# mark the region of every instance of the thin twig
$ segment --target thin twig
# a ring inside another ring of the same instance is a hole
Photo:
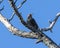
[[[14,4],[16,4],[17,0],[15,0]]]
[[[4,5],[0,10],[0,12],[4,9]],[[0,5],[3,1],[4,0],[0,0]]]
[[[60,16],[60,13],[58,13],[55,18],[50,24],[50,26],[46,28],[42,28],[41,31],[45,31],[52,30],[52,29]]]
[[[25,0],[21,3],[20,4],[17,8],[18,8],[18,9],[22,7],[22,5],[28,0]],[[11,18],[10,16],[9,20],[10,22],[13,18],[15,14],[15,12],[13,12]],[[13,3],[15,4],[17,0]]]
[[[1,12],[4,8],[4,5],[0,10]]]
[[[0,0],[0,5],[3,1],[4,0]]]

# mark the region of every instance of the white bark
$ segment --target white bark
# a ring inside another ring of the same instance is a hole
[[[14,27],[13,28],[13,24],[12,26],[7,19],[0,14],[0,21],[5,25],[7,29],[15,35],[22,37],[34,39],[38,39],[38,35],[37,34],[33,32],[29,32],[21,31]],[[43,43],[50,48],[60,48],[57,44],[52,41],[49,37],[44,34],[43,33],[44,38],[43,36]]]
[[[10,4],[13,9],[15,13],[19,18],[20,19],[22,24],[29,29],[33,31],[34,31],[38,32],[36,33],[32,32],[29,32],[21,31],[13,26],[14,25],[10,25],[12,24],[4,17],[2,16],[4,15],[0,14],[0,21],[5,25],[7,29],[15,35],[22,37],[34,39],[38,39],[38,44],[42,39],[42,43],[43,43],[47,46],[49,47],[47,48],[60,48],[55,42],[50,39],[52,38],[50,38],[42,32],[45,31],[47,31],[52,29],[55,24],[57,20],[60,15],[60,13],[58,13],[56,17],[53,21],[54,22],[51,22],[50,26],[48,28],[44,28],[40,30],[37,30],[27,24],[23,19],[21,15],[18,11],[18,10],[13,1],[14,0],[9,0]],[[39,35],[37,33],[41,33],[40,34],[40,36],[44,36],[43,37],[39,39]]]
[[[30,32],[21,31],[18,29],[14,27],[13,28],[13,24],[12,26],[7,19],[0,14],[0,21],[4,24],[7,29],[15,35],[22,36],[20,37],[30,38],[37,39],[38,37],[38,35],[36,33]]]

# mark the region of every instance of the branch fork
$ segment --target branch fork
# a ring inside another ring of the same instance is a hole
[[[52,22],[50,20],[49,23],[50,21],[50,26],[45,28],[41,28],[38,30],[34,29],[33,27],[28,25],[24,20],[22,16],[19,12],[18,10],[22,5],[23,4],[27,1],[25,0],[24,0],[22,4],[21,3],[20,7],[16,7],[15,3],[17,3],[12,0],[9,0],[9,2],[14,11],[12,16],[14,16],[14,14],[16,14],[23,25],[32,31],[33,32],[28,32],[22,31],[14,27],[14,26],[9,23],[10,21],[5,18],[5,16],[4,18],[2,14],[0,14],[0,21],[7,27],[5,28],[9,28],[7,29],[13,33],[13,34],[21,37],[33,39],[37,39],[37,42],[36,43],[42,42],[47,46],[50,48],[60,48],[53,40],[50,39],[52,38],[50,38],[45,34],[42,32],[47,31],[52,30],[52,29],[60,16],[60,12],[59,14],[58,12],[55,18]],[[16,1],[17,1],[18,0],[16,0]],[[35,32],[34,33],[34,31],[35,31]],[[36,32],[38,33],[35,33]],[[39,37],[39,35],[40,35],[40,36]]]

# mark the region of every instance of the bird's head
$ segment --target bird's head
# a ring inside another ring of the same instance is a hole
[[[28,18],[32,18],[32,14],[28,14]]]

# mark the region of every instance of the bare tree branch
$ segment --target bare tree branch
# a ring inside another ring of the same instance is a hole
[[[30,26],[25,22],[20,13],[19,13],[17,8],[13,1],[14,0],[10,1],[12,0],[9,0],[10,4],[14,10],[14,11],[18,17],[21,21],[22,24],[26,27],[34,31],[36,31],[36,29],[35,29],[31,26]]]
[[[22,7],[22,5],[28,0],[23,0],[23,2],[17,7],[18,9]]]
[[[4,8],[4,5],[0,10],[1,12]]]
[[[53,27],[57,21],[60,16],[60,13],[58,13],[55,18],[51,23],[50,21],[50,26],[46,28],[42,28],[41,31],[45,31],[52,30]]]
[[[26,27],[34,32],[37,32],[35,33],[39,34],[39,38],[42,38],[43,34],[42,36],[41,33],[38,32],[41,32],[35,29],[24,21],[21,15],[18,11],[18,10],[13,1],[13,0],[12,1],[10,0],[9,1],[12,7],[14,10],[14,11],[18,17],[21,21],[22,24]],[[11,1],[12,2],[10,2],[10,1]]]
[[[17,0],[15,0],[14,4],[16,4]]]
[[[4,8],[4,5],[0,10],[1,12]],[[4,0],[0,0],[0,5],[3,1]]]
[[[30,32],[21,31],[18,29],[14,27],[12,27],[14,26],[10,24],[8,20],[4,17],[2,16],[4,15],[0,14],[0,22],[2,22],[9,31],[13,33],[12,34],[23,37],[27,38],[36,39],[38,38],[38,35],[36,33]]]
[[[17,8],[18,8],[18,9],[22,7],[22,5],[28,0],[25,0],[21,3],[20,4]],[[12,15],[8,20],[11,21],[13,18],[15,14],[15,12],[13,12]],[[17,0],[13,3],[15,4],[17,1]]]
[[[0,0],[0,5],[3,1],[4,0]]]
[[[9,0],[10,4],[14,10],[14,11],[21,21],[21,22],[24,26],[28,28],[34,32],[34,31],[39,32],[40,32],[40,37],[42,35],[43,36],[42,41],[44,44],[50,48],[60,48],[60,47],[47,36],[39,30],[39,31],[36,30],[32,27],[27,24],[23,19],[20,13],[19,13],[17,8],[13,1],[14,0]],[[38,34],[37,33],[37,35],[38,35]]]
[[[50,26],[46,28],[41,28],[43,29],[40,28],[41,31],[46,31],[50,30],[52,33],[52,29],[60,15],[56,15],[56,17],[51,23],[50,21]],[[18,9],[22,7],[22,5],[27,1],[25,0],[16,8]],[[14,11],[10,19],[8,20],[12,20],[14,15],[15,15],[15,13]],[[22,17],[22,16],[21,15],[21,17]]]
[[[29,32],[21,31],[14,27],[13,28],[13,24],[12,26],[7,19],[0,14],[0,21],[5,25],[7,29],[15,35],[26,38],[37,39],[38,39],[38,35],[37,34],[33,32]],[[43,39],[43,43],[45,43],[45,45],[46,45],[50,48],[60,48],[57,44],[52,41],[49,37],[45,36]],[[47,38],[46,39],[46,37],[47,37]]]

